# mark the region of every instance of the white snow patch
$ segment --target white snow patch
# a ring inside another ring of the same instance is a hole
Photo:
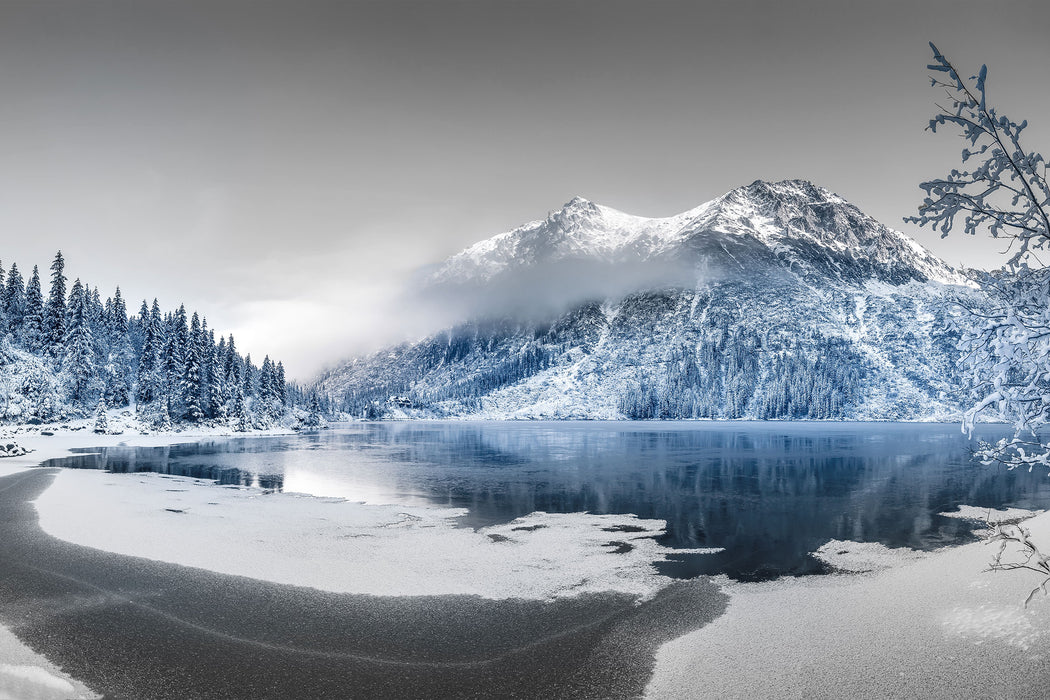
[[[66,698],[72,695],[75,691],[73,684],[64,679],[53,674],[40,666],[0,664],[0,693],[6,693],[3,685],[24,686],[22,690],[29,691],[24,694],[20,693],[18,697],[24,698],[31,695],[35,697],[57,697]]]
[[[371,505],[285,493],[265,494],[255,488],[221,487],[203,480],[152,474],[111,474],[90,470],[65,470],[36,502],[42,528],[54,537],[89,547],[231,574],[337,592],[380,595],[474,594],[490,598],[552,598],[598,591],[618,591],[647,598],[671,582],[653,567],[668,554],[683,552],[662,547],[653,539],[664,532],[665,522],[620,515],[534,513],[509,523],[474,530],[457,526],[453,519],[465,510],[422,506]]]
[[[839,697],[1039,697],[1032,680],[1046,668],[1045,638],[1050,628],[1050,600],[1038,595],[1026,608],[1023,603],[1041,577],[1021,571],[1003,572],[987,571],[993,552],[981,542],[942,550],[867,575],[788,578],[762,584],[723,583],[732,600],[726,613],[707,626],[664,645],[657,653],[657,665],[645,696],[649,698],[696,697],[700,688],[704,697],[783,697],[788,698]],[[1036,541],[1050,543],[1050,514],[1042,514],[1027,522]]]
[[[1026,651],[1043,642],[1050,634],[1050,608],[1044,605],[1032,610],[1027,610],[1019,605],[1006,603],[996,604],[983,604],[973,607],[955,607],[945,615],[944,624],[949,633],[965,638],[978,645],[991,641],[998,641]]]
[[[1032,510],[1017,508],[998,509],[990,508],[983,508],[966,505],[960,505],[956,511],[938,513],[942,516],[981,522],[1017,522],[1031,518],[1043,512],[1043,510]]]
[[[878,542],[861,542],[838,540],[830,540],[813,553],[813,556],[828,564],[837,571],[849,573],[863,573],[891,568],[908,561],[922,558],[924,553],[907,548],[890,548]]]
[[[27,647],[6,627],[0,625],[0,700],[77,700],[101,697],[91,692],[85,685],[70,678],[46,659]]]

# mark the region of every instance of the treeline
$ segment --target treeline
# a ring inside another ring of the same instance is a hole
[[[137,315],[129,315],[119,288],[104,302],[98,290],[76,279],[67,292],[64,257],[58,252],[50,267],[49,291],[45,297],[36,265],[27,283],[15,263],[6,274],[0,265],[0,364],[4,365],[2,417],[23,422],[49,421],[88,415],[102,407],[116,408],[134,406],[140,417],[161,430],[175,423],[228,425],[239,430],[272,426],[297,405],[301,422],[320,421],[320,403],[317,397],[307,397],[286,382],[284,366],[266,356],[260,366],[237,351],[233,335],[217,339],[204,318],[181,307],[164,313],[155,299],[150,306],[144,299]]]
[[[468,323],[438,334],[410,350],[398,363],[404,370],[401,375],[367,388],[349,391],[342,395],[334,407],[351,416],[372,419],[384,417],[391,409],[432,409],[443,404],[453,404],[461,409],[478,410],[481,406],[481,398],[503,387],[514,384],[551,367],[562,348],[551,344],[549,337],[539,335],[520,346],[517,341],[521,327],[508,322],[488,322],[484,323]],[[425,381],[429,374],[440,376],[441,382]]]
[[[758,333],[744,329],[734,331],[725,330],[713,339],[706,339],[696,347],[682,346],[671,352],[661,375],[650,378],[642,377],[621,396],[618,407],[625,417],[636,420],[712,418],[733,419],[747,417],[759,419],[830,419],[847,417],[860,400],[864,361],[844,339],[811,337],[806,344],[797,343],[789,347],[768,347]]]

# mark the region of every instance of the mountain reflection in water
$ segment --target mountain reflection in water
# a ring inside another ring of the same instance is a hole
[[[220,438],[160,448],[113,447],[50,462],[54,466],[105,469],[116,473],[149,471],[214,480],[221,485],[248,485],[372,503],[420,503],[466,508],[461,525],[475,527],[504,522],[534,511],[623,513],[668,521],[663,543],[672,547],[723,547],[726,551],[713,555],[680,555],[660,567],[675,576],[722,573],[743,581],[822,572],[822,564],[807,554],[831,539],[874,541],[890,546],[929,549],[972,539],[972,523],[937,515],[958,506],[1046,508],[1050,501],[1050,479],[1045,473],[1012,472],[971,462],[970,442],[955,425],[823,423],[524,423],[420,422],[416,423],[359,423],[320,433],[276,437]],[[986,427],[981,436],[1001,436],[1002,428]]]

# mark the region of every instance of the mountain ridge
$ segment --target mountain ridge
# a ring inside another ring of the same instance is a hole
[[[533,264],[543,260],[588,257],[614,262],[620,254],[642,259],[675,251],[697,233],[712,232],[741,236],[751,234],[779,252],[789,252],[791,243],[811,238],[818,216],[838,217],[837,233],[859,231],[867,234],[867,238],[842,241],[831,238],[817,239],[820,244],[842,251],[859,245],[875,245],[882,260],[903,252],[917,259],[916,268],[929,279],[952,284],[965,284],[965,278],[905,234],[871,219],[839,195],[804,180],[786,180],[773,183],[757,180],[696,207],[668,217],[643,217],[625,213],[577,196],[543,220],[534,221],[473,244],[440,264],[427,281],[433,284],[479,277],[487,280],[511,265]]]
[[[945,419],[957,417],[966,395],[955,366],[955,335],[946,301],[956,294],[971,294],[964,276],[905,235],[873,219],[835,193],[800,179],[771,183],[756,181],[678,215],[655,219],[630,215],[577,197],[546,217],[472,245],[434,268],[422,283],[423,296],[443,302],[454,299],[485,300],[448,329],[336,367],[315,383],[352,414],[429,417],[540,418],[752,418]],[[545,311],[523,316],[507,304],[522,300]]]

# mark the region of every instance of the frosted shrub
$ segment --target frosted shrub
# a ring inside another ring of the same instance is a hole
[[[981,442],[975,456],[986,465],[997,463],[1010,468],[1050,468],[1050,447],[1038,434],[1050,419],[1050,272],[1034,254],[1050,245],[1050,189],[1044,157],[1021,146],[1020,138],[1028,121],[1016,123],[987,105],[987,66],[982,66],[978,74],[965,81],[950,61],[931,43],[935,62],[928,67],[939,75],[930,82],[945,91],[948,100],[929,124],[929,131],[946,125],[958,128],[966,143],[961,156],[970,169],[952,169],[947,177],[920,183],[927,195],[916,216],[905,220],[930,227],[946,236],[960,219],[967,235],[985,229],[992,237],[1009,239],[1012,253],[1001,270],[974,278],[987,296],[987,302],[964,304],[961,319],[964,330],[959,346],[963,354],[960,364],[968,373],[974,389],[976,402],[964,415],[963,430],[972,435],[975,424],[984,412],[994,412],[1013,423],[1014,436],[993,443]],[[1050,559],[1042,553],[1021,524],[990,523],[990,540],[1001,545],[990,567],[994,570],[1029,570],[1040,574],[1042,580],[1025,602],[1050,583]]]
[[[928,67],[942,76],[931,78],[931,84],[944,90],[948,100],[928,126],[931,131],[946,125],[959,129],[967,145],[962,149],[962,162],[971,164],[969,169],[952,169],[946,177],[919,184],[927,194],[917,216],[905,219],[948,235],[960,219],[967,235],[985,229],[992,237],[1009,239],[1012,253],[1002,270],[976,278],[988,297],[988,304],[970,305],[964,319],[964,334],[960,344],[963,366],[968,372],[978,399],[964,417],[964,429],[971,434],[975,423],[985,411],[994,411],[1014,424],[1014,438],[980,446],[977,455],[985,463],[1001,462],[1011,468],[1048,466],[1048,446],[1039,439],[1036,432],[1047,423],[1050,413],[1050,302],[1047,285],[1050,275],[1034,254],[1050,245],[1050,194],[1043,155],[1023,149],[1019,139],[1028,122],[1016,123],[987,105],[986,65],[968,83],[931,42],[935,62]]]

